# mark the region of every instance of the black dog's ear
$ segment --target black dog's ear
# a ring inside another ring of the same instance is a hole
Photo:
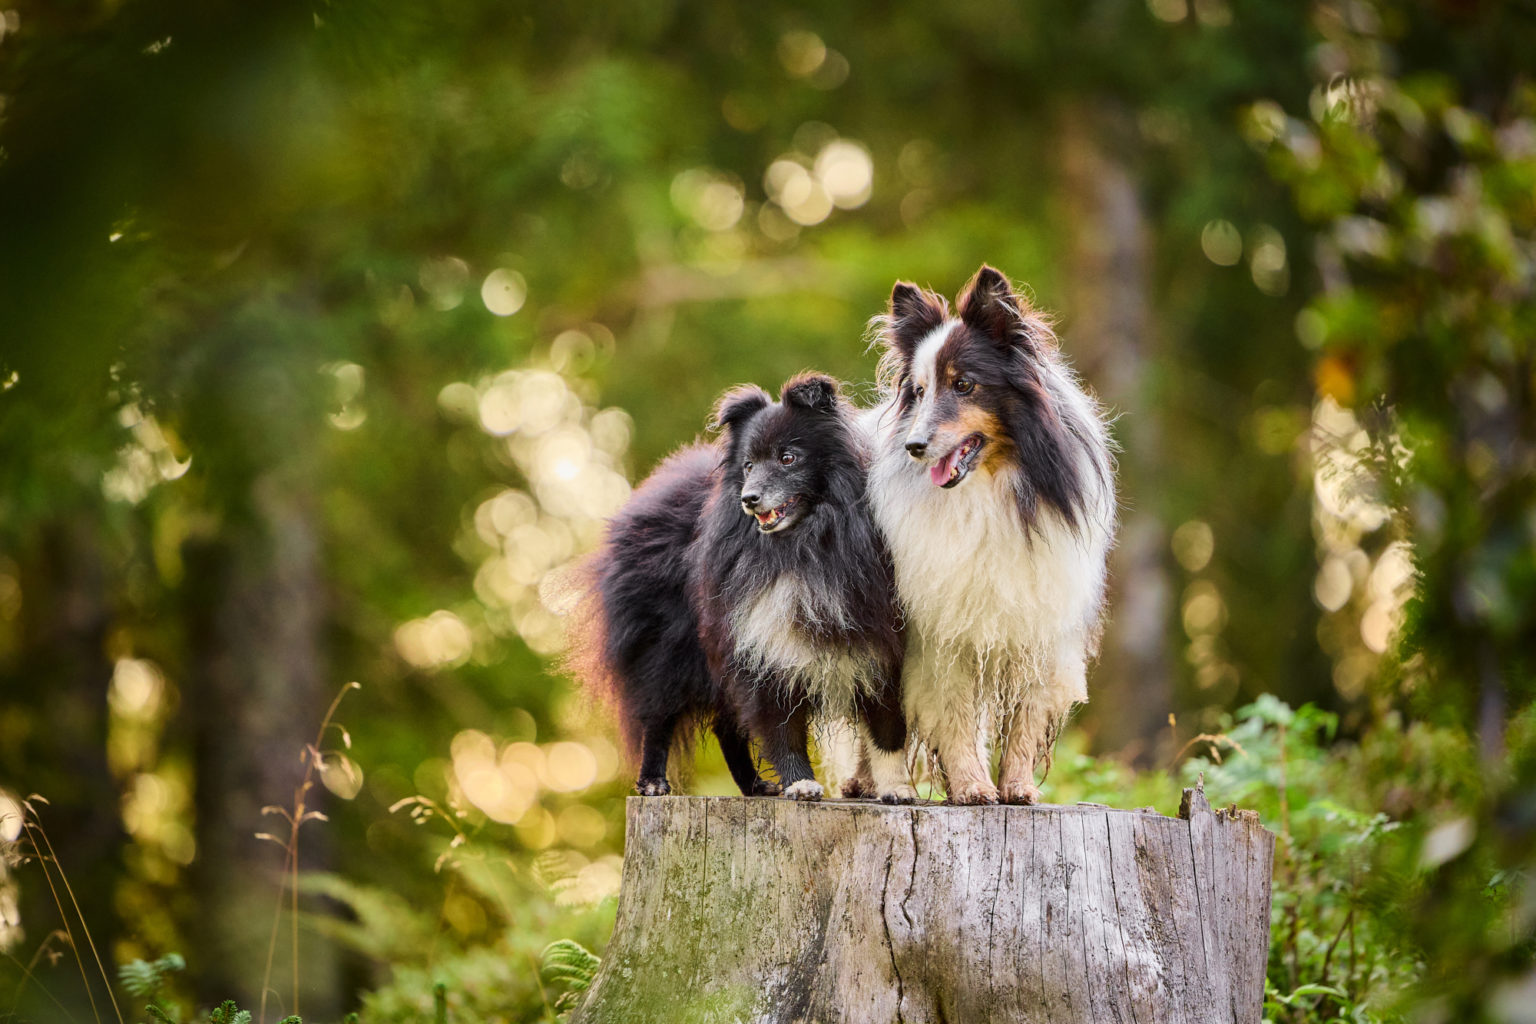
[[[996,269],[984,264],[966,287],[957,303],[962,321],[1002,346],[1028,345],[1034,342],[1023,314],[1025,307],[1004,275]]]
[[[903,358],[910,358],[921,340],[943,323],[948,311],[947,304],[943,298],[905,281],[896,283],[891,295],[886,334],[887,343],[900,352]]]
[[[803,373],[787,381],[782,391],[782,401],[787,405],[791,405],[822,413],[830,413],[836,410],[840,387],[839,382],[827,375],[816,373]]]
[[[711,424],[713,429],[736,429],[771,402],[770,396],[762,389],[754,385],[743,385],[724,394],[716,404],[712,417]]]

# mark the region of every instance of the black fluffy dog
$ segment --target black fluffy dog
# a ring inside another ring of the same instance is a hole
[[[831,378],[807,373],[786,383],[779,404],[756,386],[737,389],[720,400],[714,421],[723,434],[714,446],[692,445],[672,455],[644,482],[610,523],[604,544],[587,564],[589,597],[572,616],[571,670],[585,682],[612,692],[629,744],[640,752],[639,793],[665,795],[667,759],[675,738],[707,720],[715,732],[734,780],[744,794],[820,799],[807,754],[809,715],[856,718],[866,739],[873,788],[886,801],[906,801],[916,796],[906,778],[899,683],[903,645],[890,562],[864,501],[868,446]],[[778,774],[779,786],[757,775],[747,736],[755,737]]]

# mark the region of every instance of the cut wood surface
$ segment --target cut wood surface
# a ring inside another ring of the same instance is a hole
[[[599,971],[573,1021],[908,1022],[1259,1022],[1267,961],[1274,838],[1251,812],[1212,810],[1201,790],[1186,790],[1180,818],[1097,806],[892,806],[856,801],[804,803],[768,798],[666,797],[629,799],[623,881],[614,933]]]

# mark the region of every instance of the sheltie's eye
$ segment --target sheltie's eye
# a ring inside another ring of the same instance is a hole
[[[971,393],[974,389],[974,383],[968,378],[961,377],[956,379],[953,385],[953,390],[958,394],[962,395]]]
[[[913,393],[915,397],[920,399],[923,396],[925,389],[922,385],[914,384],[913,387]]]
[[[784,466],[792,465],[796,460],[796,454],[786,451],[780,455],[779,460],[780,464]]]

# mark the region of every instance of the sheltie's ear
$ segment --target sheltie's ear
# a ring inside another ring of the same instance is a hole
[[[920,341],[942,324],[948,312],[947,305],[944,299],[909,282],[898,282],[893,288],[886,325],[886,343],[900,353],[903,359],[910,359]]]
[[[957,303],[962,321],[1004,348],[1018,346],[1032,349],[1036,341],[1025,313],[1026,304],[1016,295],[1005,275],[984,263],[963,291]]]
[[[772,398],[762,389],[754,385],[743,385],[724,394],[717,403],[711,421],[712,428],[717,430],[738,428],[756,413],[770,404]]]
[[[787,382],[782,390],[782,400],[786,404],[822,413],[832,413],[836,411],[840,386],[838,381],[824,374],[807,372],[798,375]]]

